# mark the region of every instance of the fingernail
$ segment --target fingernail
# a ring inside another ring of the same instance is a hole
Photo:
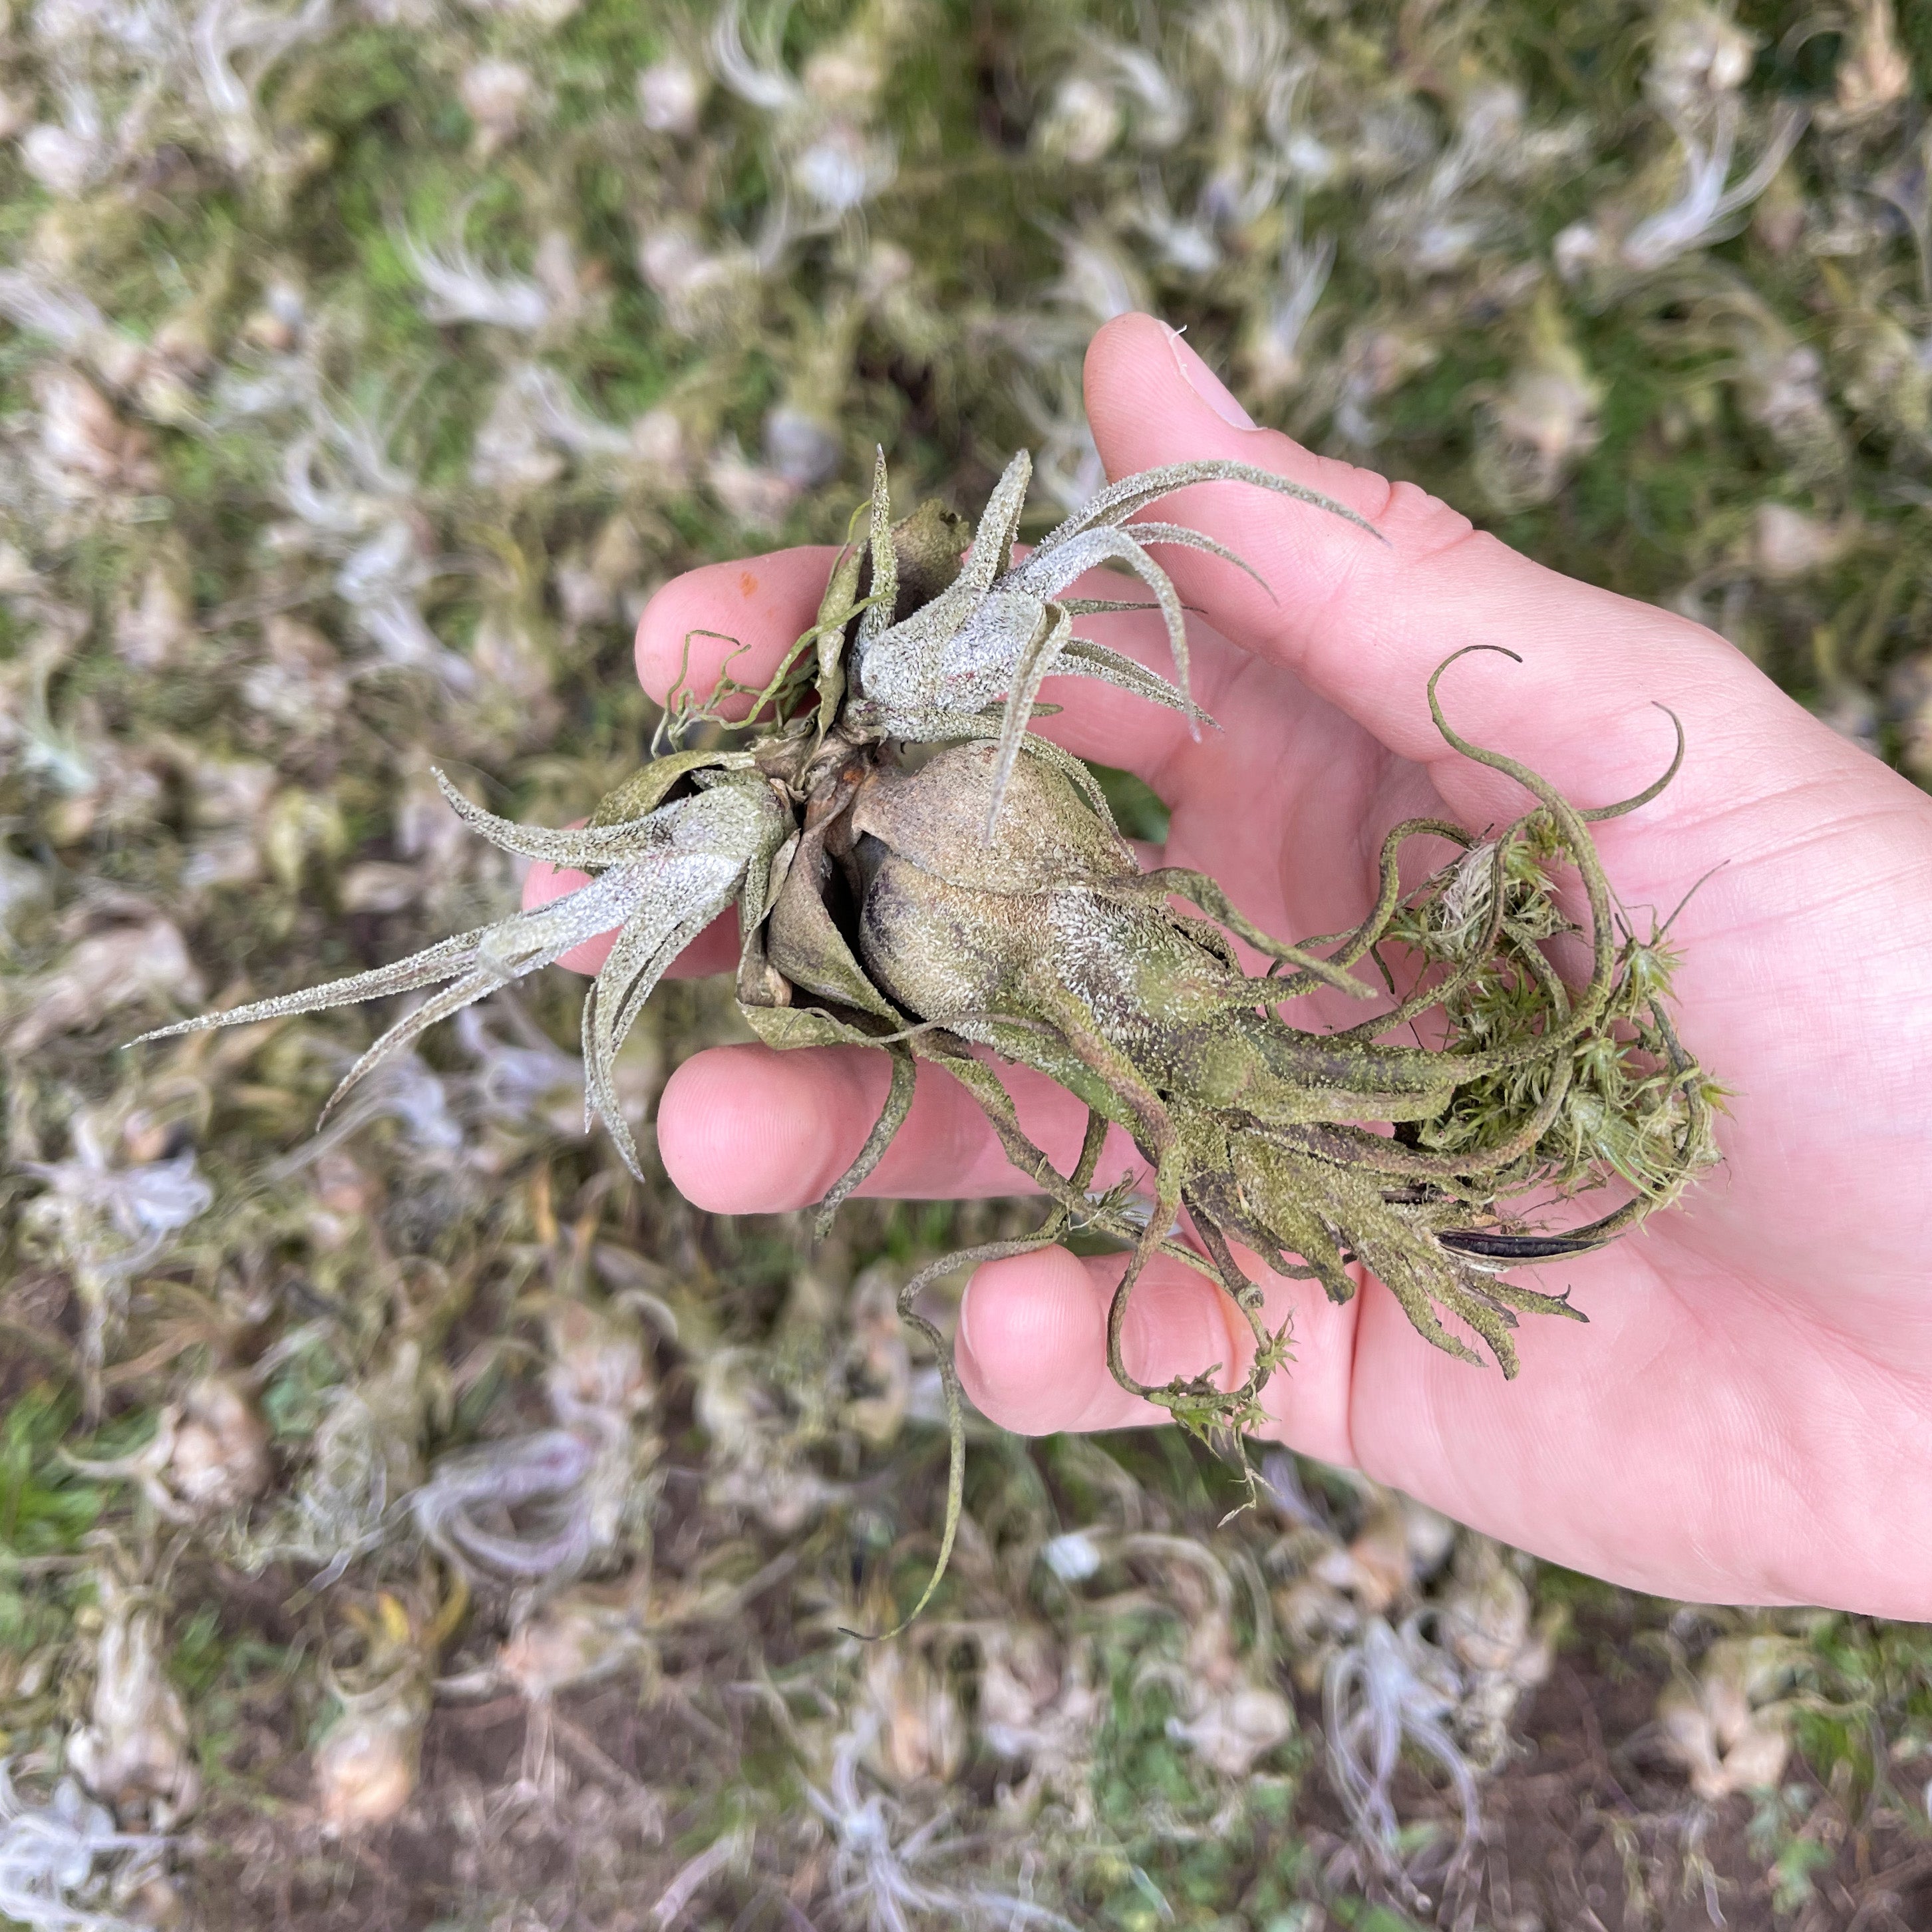
[[[1175,364],[1181,378],[1222,420],[1238,430],[1252,430],[1257,426],[1230,392],[1179,333],[1165,324]]]
[[[976,1364],[978,1358],[972,1340],[971,1311],[973,1304],[972,1280],[969,1277],[966,1288],[962,1295],[956,1321],[956,1334],[958,1343]]]

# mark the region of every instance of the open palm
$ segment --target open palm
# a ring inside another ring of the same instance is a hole
[[[1685,620],[1558,576],[1516,556],[1428,496],[1252,429],[1198,359],[1158,322],[1129,316],[1103,330],[1088,354],[1088,412],[1110,475],[1205,457],[1256,464],[1329,494],[1374,522],[1386,544],[1319,511],[1234,485],[1198,488],[1161,512],[1214,535],[1254,566],[1266,589],[1212,558],[1165,554],[1191,607],[1196,695],[1224,728],[1192,740],[1180,718],[1093,682],[1048,684],[1046,733],[1081,755],[1136,771],[1172,808],[1166,862],[1211,872],[1250,918],[1287,938],[1352,926],[1370,899],[1381,836],[1399,818],[1436,813],[1480,829],[1525,808],[1513,783],[1450,752],[1429,718],[1428,674],[1461,646],[1502,644],[1522,658],[1475,658],[1450,674],[1443,700],[1459,730],[1534,766],[1581,805],[1621,799],[1654,778],[1670,754],[1661,703],[1682,718],[1690,747],[1682,775],[1655,804],[1600,828],[1599,849],[1624,904],[1666,913],[1709,874],[1676,926],[1682,1031],[1732,1098],[1720,1136],[1726,1162],[1684,1205],[1601,1252],[1518,1279],[1572,1293],[1590,1325],[1525,1320],[1516,1382],[1432,1350],[1377,1282],[1340,1308],[1307,1282],[1270,1281],[1270,1314],[1294,1314],[1296,1360],[1266,1394],[1277,1434],[1296,1448],[1365,1472],[1528,1550],[1634,1586],[1699,1600],[1828,1603],[1901,1618],[1932,1612],[1932,800],[1804,713],[1724,640]],[[887,1076],[880,1054],[742,1047],[706,1052],[680,1068],[662,1098],[658,1142],[670,1176],[694,1202],[722,1212],[776,1210],[814,1200],[849,1163],[876,1115]],[[1107,1375],[1104,1312],[1122,1258],[1082,1261],[1056,1249],[981,1269],[962,1307],[958,1360],[968,1392],[993,1420],[1028,1433],[1158,1420]],[[728,634],[769,662],[808,625],[830,559],[814,549],[692,572],[660,592],[640,626],[640,674],[662,697],[694,629]],[[866,1191],[928,1198],[1023,1190],[964,1090],[926,1066],[912,1115]],[[1149,1382],[1216,1363],[1238,1375],[1246,1330],[1220,1292],[1175,1264],[1156,1264],[1136,1294],[1126,1352]],[[1010,1082],[1033,1137],[1069,1166],[1085,1117],[1078,1102],[1023,1071]],[[1094,634],[1165,668],[1159,629],[1132,616],[1094,620]],[[700,941],[688,967],[722,967],[722,946]],[[1109,1148],[1103,1180],[1136,1162],[1125,1143]],[[533,876],[533,898],[568,882]]]

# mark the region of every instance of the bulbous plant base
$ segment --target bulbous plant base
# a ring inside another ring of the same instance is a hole
[[[1148,545],[1202,549],[1246,569],[1210,538],[1140,514],[1172,490],[1213,481],[1268,488],[1363,525],[1354,514],[1265,472],[1233,464],[1180,464],[1114,484],[1016,564],[1012,547],[1030,470],[1024,454],[1010,464],[976,530],[930,502],[894,524],[880,457],[863,541],[840,553],[814,622],[761,688],[723,675],[708,694],[673,693],[652,758],[572,832],[515,826],[443,789],[465,820],[505,849],[595,874],[580,891],[374,972],[164,1030],[242,1022],[435,985],[442,989],[382,1036],[350,1072],[344,1090],[441,1017],[614,926],[618,938],[584,1008],[586,1096],[634,1172],[638,1163],[611,1078],[615,1053],[670,959],[727,907],[739,909],[739,1008],[757,1036],[776,1048],[844,1044],[886,1052],[893,1070],[884,1108],[856,1160],[820,1204],[819,1228],[874,1169],[908,1114],[921,1060],[962,1082],[1049,1208],[1033,1234],[944,1256],[905,1283],[899,1312],[932,1345],[946,1394],[951,1447],[946,1524],[938,1562],[910,1616],[928,1603],[950,1557],[964,1479],[963,1404],[948,1347],[916,1304],[940,1274],[1048,1246],[1076,1227],[1114,1238],[1129,1256],[1108,1319],[1107,1360],[1116,1381],[1200,1436],[1238,1444],[1291,1347],[1234,1250],[1347,1300],[1358,1259],[1389,1288],[1425,1339],[1474,1364],[1456,1320],[1513,1376],[1517,1317],[1533,1312],[1584,1319],[1568,1300],[1504,1281],[1510,1266],[1585,1254],[1669,1202],[1712,1160],[1712,1085],[1679,1042],[1666,1008],[1672,959],[1664,934],[1620,931],[1589,825],[1654,799],[1678,769],[1622,804],[1582,811],[1520,763],[1462,739],[1427,694],[1446,742],[1522,786],[1531,809],[1482,838],[1438,818],[1406,820],[1383,839],[1374,902],[1355,928],[1286,944],[1255,926],[1207,874],[1173,867],[1143,874],[1086,766],[1030,729],[1046,675],[1094,676],[1194,717],[1182,607]],[[1153,1258],[1166,1255],[1220,1285],[1249,1324],[1253,1354],[1238,1381],[1220,1363],[1152,1386],[1130,1373],[1120,1346],[1132,1294]],[[1081,1154],[1065,1174],[1025,1135],[995,1062],[1033,1067],[1085,1103]],[[1175,683],[1072,630],[1081,616],[1133,608],[1159,611],[1173,647]],[[1559,865],[1581,875],[1591,970],[1580,986],[1564,982],[1546,948],[1574,927],[1553,890]],[[1282,1004],[1324,988],[1378,1008],[1356,1026],[1318,1034],[1284,1022]],[[1148,1164],[1149,1202],[1094,1182],[1107,1131],[1124,1129]],[[1624,1202],[1580,1226],[1540,1226],[1522,1211],[1620,1184]],[[1148,600],[1070,598],[1075,579],[1108,563],[1138,578]],[[1460,848],[1449,863],[1405,890],[1404,851],[1425,838]],[[1426,1015],[1438,1039],[1432,1048],[1390,1040]]]

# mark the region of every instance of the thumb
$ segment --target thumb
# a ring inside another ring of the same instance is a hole
[[[1131,314],[1106,325],[1090,346],[1084,369],[1087,411],[1110,477],[1184,460],[1229,458],[1270,470],[1333,497],[1374,524],[1383,544],[1352,524],[1256,489],[1222,483],[1181,493],[1158,514],[1210,531],[1255,568],[1262,582],[1192,552],[1160,551],[1184,598],[1240,647],[1282,664],[1400,757],[1429,766],[1446,801],[1480,823],[1522,808],[1511,782],[1454,754],[1432,724],[1425,696],[1430,674],[1453,652],[1471,644],[1504,645],[1523,661],[1481,657],[1455,668],[1442,686],[1444,712],[1464,736],[1520,758],[1583,806],[1609,803],[1642,788],[1669,760],[1672,734],[1652,706],[1664,704],[1682,719],[1694,753],[1666,804],[1688,818],[1840,770],[1853,753],[1714,633],[1672,614],[1563,577],[1520,556],[1420,489],[1309,452],[1284,434],[1256,428],[1186,341],[1154,317]]]

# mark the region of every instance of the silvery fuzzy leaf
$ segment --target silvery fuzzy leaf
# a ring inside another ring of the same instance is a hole
[[[793,830],[790,817],[761,778],[722,782],[709,790],[658,809],[651,818],[661,824],[666,848],[652,901],[626,923],[585,1000],[582,1017],[587,1118],[602,1120],[632,1173],[642,1178],[639,1159],[615,1091],[615,1058],[651,992],[670,964],[700,931],[736,900],[750,872],[762,874],[772,856]]]
[[[1162,497],[1198,484],[1221,482],[1244,482],[1310,503],[1379,536],[1372,524],[1333,499],[1256,466],[1228,460],[1209,460],[1161,466],[1121,479],[1096,494],[1088,503],[1041,540],[1033,554],[1052,549],[1085,530],[1102,525],[1120,526],[1138,512]]]
[[[976,530],[973,549],[962,572],[961,582],[976,590],[988,590],[1010,565],[1012,547],[1016,538],[1032,473],[1030,453],[1022,450],[1015,454],[998,480]]]
[[[908,638],[911,650],[896,654],[892,648],[906,624],[886,633],[865,662],[866,694],[882,705],[894,721],[913,721],[939,711],[980,711],[999,700],[1046,618],[1042,598],[1003,585],[973,594],[959,586],[932,605],[935,636]]]
[[[1121,532],[1143,549],[1157,544],[1194,549],[1213,555],[1235,566],[1266,588],[1258,573],[1237,554],[1215,539],[1186,526],[1164,521],[1141,520],[1122,526]],[[1057,549],[1049,557],[1060,554]]]
[[[490,813],[468,800],[439,769],[432,772],[443,796],[466,825],[502,850],[536,860],[574,868],[600,868],[655,853],[662,846],[662,831],[652,829],[660,813],[675,809],[664,806],[620,822],[560,829],[525,826]]]
[[[1184,610],[1178,592],[1166,572],[1142,546],[1132,530],[1102,527],[1083,532],[1043,554],[1038,550],[1006,579],[1020,594],[1050,601],[1088,570],[1114,562],[1140,578],[1152,591],[1163,619],[1178,676],[1178,687],[1186,700],[1190,726],[1196,722],[1190,688],[1190,665]],[[1202,538],[1198,547],[1214,550],[1239,562],[1208,538]],[[1178,526],[1156,526],[1169,532]]]
[[[510,850],[608,867],[592,882],[545,905],[446,940],[391,965],[158,1030],[142,1040],[304,1014],[448,982],[380,1036],[351,1067],[332,1096],[324,1116],[370,1073],[404,1050],[431,1025],[589,940],[616,930],[620,938],[584,1008],[586,1080],[591,1114],[606,1121],[634,1173],[638,1157],[616,1103],[610,1064],[648,994],[679,950],[735,899],[750,868],[765,862],[791,829],[790,816],[763,779],[734,776],[621,825],[557,834],[512,825],[461,800],[458,807],[466,821]]]

